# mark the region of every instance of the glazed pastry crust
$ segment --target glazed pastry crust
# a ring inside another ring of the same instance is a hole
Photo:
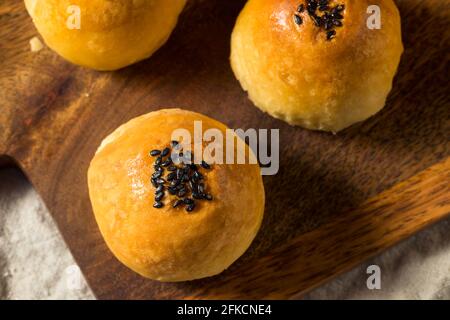
[[[193,133],[193,121],[203,120],[203,130],[216,127],[225,133],[226,126],[212,119],[197,113],[175,109],[166,109],[141,116],[121,126],[103,141],[91,163],[88,172],[89,193],[94,213],[101,232],[108,246],[119,260],[137,273],[149,278],[162,281],[183,281],[197,279],[215,275],[227,268],[247,250],[259,229],[263,218],[265,195],[259,166],[248,164],[242,165],[214,164],[212,170],[201,171],[205,176],[207,189],[214,197],[214,201],[202,201],[197,203],[197,209],[189,215],[183,208],[173,208],[167,196],[164,201],[165,205],[161,210],[153,208],[155,187],[150,183],[154,158],[149,157],[149,150],[166,148],[171,139],[172,131],[177,128],[185,128]]]
[[[147,58],[151,55],[165,43],[175,26],[179,15],[187,0],[117,0],[113,1],[97,0],[25,0],[26,7],[40,33],[48,46],[70,62],[98,70],[115,70]],[[80,30],[70,30],[66,25],[71,13],[66,10],[73,5],[80,6],[81,21]]]
[[[307,128],[337,132],[356,122],[364,120],[378,112],[385,104],[386,98],[392,87],[392,82],[398,66],[403,49],[401,37],[400,15],[392,0],[338,0],[331,4],[345,4],[343,27],[336,28],[337,33],[336,38],[331,41],[326,41],[326,33],[321,29],[315,27],[306,10],[300,14],[303,19],[303,25],[297,25],[294,21],[293,16],[299,4],[305,2],[298,0],[249,0],[239,17],[232,35],[232,45],[231,62],[234,73],[256,106],[275,117],[294,125],[299,125]],[[378,30],[368,30],[367,25],[367,9],[369,5],[377,5],[381,8],[382,28]]]

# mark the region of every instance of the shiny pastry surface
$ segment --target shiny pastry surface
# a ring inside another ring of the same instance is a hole
[[[378,112],[384,106],[394,78],[403,50],[399,12],[392,0],[338,0],[324,1],[302,0],[249,0],[238,18],[232,37],[231,65],[237,78],[248,93],[251,100],[262,110],[291,124],[313,129],[337,132],[356,122],[364,120]],[[367,25],[371,18],[367,8],[375,4],[381,11],[381,29],[369,29]],[[322,9],[320,3],[325,4]]]
[[[70,62],[98,70],[116,70],[149,57],[166,42],[175,26],[179,15],[185,5],[186,0],[117,0],[113,1],[97,0],[25,0],[26,7],[32,18],[36,27],[48,46]]]
[[[197,169],[201,176],[203,198],[198,200],[186,186],[187,192],[180,197],[169,192],[172,180],[167,176],[176,170],[171,163],[163,164],[168,158],[166,149],[174,147],[172,134],[175,129],[183,128],[194,134],[194,121],[201,121],[203,132],[209,129],[217,129],[225,134],[226,126],[219,122],[198,113],[176,109],[165,109],[138,117],[121,126],[105,139],[92,160],[88,173],[89,193],[94,213],[101,232],[108,246],[118,259],[133,270],[146,277],[162,281],[181,281],[197,279],[215,275],[226,269],[247,250],[259,229],[263,218],[265,195],[259,164],[215,164],[206,159],[187,175],[192,176]],[[195,207],[190,210],[189,203],[176,204],[177,200],[185,198],[195,199]],[[164,197],[158,196],[159,182],[153,179],[164,179]],[[164,166],[164,174],[154,176],[159,167]],[[157,160],[164,154],[162,161]],[[249,148],[244,143],[247,153]],[[191,182],[187,180],[184,186]]]

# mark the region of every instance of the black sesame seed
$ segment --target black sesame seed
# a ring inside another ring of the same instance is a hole
[[[156,179],[161,178],[162,174],[162,172],[160,171],[156,171],[158,172],[153,173],[152,178]]]
[[[159,185],[163,185],[166,181],[162,178],[158,178],[157,180],[156,178],[156,183]]]
[[[184,173],[183,169],[179,168],[178,168],[176,172],[176,176],[178,180],[179,178],[179,180],[183,177]]]
[[[176,195],[177,193],[177,189],[174,187],[169,187],[168,190],[171,195]]]
[[[164,197],[164,193],[162,192],[160,192],[155,195],[155,200],[156,202],[160,202]]]
[[[298,15],[294,15],[294,20],[297,25],[301,25],[303,22],[302,18],[299,16]]]
[[[190,164],[189,167],[191,170],[196,171],[198,170],[198,166],[195,164]]]
[[[334,38],[336,34],[336,31],[334,30],[330,30],[332,31],[328,31],[327,34],[327,39],[330,40]]]
[[[185,188],[185,185],[180,183],[177,187],[176,185],[176,189],[178,190],[181,190]]]
[[[315,9],[316,11],[318,5],[316,1],[309,1],[307,4],[307,8],[308,12],[315,12]]]
[[[170,166],[166,169],[170,172],[173,172],[177,170],[177,167],[172,165],[173,166]]]
[[[165,205],[161,202],[155,202],[153,206],[154,208],[158,208],[158,209],[163,207]]]
[[[336,12],[334,13],[332,13],[331,16],[335,19],[343,19],[343,17],[340,13]]]
[[[213,199],[212,195],[208,194],[207,193],[204,197],[205,199],[209,201],[213,200]]]
[[[183,199],[184,204],[189,205],[194,203],[194,200],[189,198],[184,198],[186,199]]]
[[[167,175],[167,181],[171,181],[175,179],[176,178],[176,174],[177,173],[173,172]]]
[[[153,157],[157,156],[161,154],[161,151],[159,150],[152,150],[150,153],[151,156]]]
[[[186,206],[186,211],[189,212],[190,212],[194,211],[195,207],[195,203],[193,203],[191,204]]]
[[[211,167],[207,162],[203,161],[202,160],[201,166],[205,169],[209,170]]]
[[[345,5],[338,5],[332,10],[338,12],[345,10],[343,9],[345,9]]]
[[[161,155],[164,157],[168,155],[169,155],[170,151],[171,151],[170,148],[166,148],[162,151]]]
[[[156,159],[155,164],[155,166],[157,166],[161,165],[162,161],[163,160],[161,156],[160,156]]]
[[[196,173],[195,171],[192,177],[198,180],[202,180],[204,178],[202,174],[200,172],[196,171]]]
[[[152,178],[151,181],[152,185],[156,188],[159,186],[156,180],[157,179]]]
[[[202,200],[203,198],[202,194],[196,192],[192,194],[192,197],[197,200]]]
[[[175,140],[174,140],[172,141],[171,142],[171,147],[173,148],[179,145],[179,142]]]
[[[183,174],[182,181],[184,182],[188,182],[190,179],[188,175],[186,173],[184,176]]]
[[[188,183],[190,188],[192,192],[197,192],[198,188],[198,186],[195,182],[191,181],[189,181],[189,183]]]
[[[204,184],[199,184],[197,188],[198,193],[203,194],[205,189],[204,186]]]
[[[160,185],[156,188],[155,193],[157,193],[164,192],[165,188],[164,185]]]
[[[298,12],[300,13],[304,11],[304,4],[300,4],[297,8],[297,12]]]
[[[311,18],[316,26],[319,27],[321,26],[321,18],[317,16],[313,15],[311,15]]]
[[[160,165],[163,167],[167,167],[171,165],[172,163],[172,162],[171,158],[169,158]]]
[[[178,200],[175,201],[173,205],[173,208],[176,208],[184,203],[183,200],[178,199]]]
[[[342,27],[343,25],[343,23],[339,20],[333,20],[333,24],[338,27]]]
[[[176,179],[175,179],[171,181],[170,186],[172,187],[176,187],[181,183],[180,180]]]
[[[181,198],[185,196],[186,196],[187,192],[186,189],[182,188],[184,189],[180,189],[182,190],[178,191],[177,196]]]

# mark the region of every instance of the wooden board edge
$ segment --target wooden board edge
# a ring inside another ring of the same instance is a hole
[[[232,273],[226,275],[218,281],[195,292],[185,299],[288,299],[294,296],[303,294],[315,288],[352,268],[450,214],[450,157],[445,160],[402,182],[376,196],[342,217],[315,230],[295,238],[288,243],[276,249],[269,254]]]

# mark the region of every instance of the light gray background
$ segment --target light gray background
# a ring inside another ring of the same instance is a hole
[[[56,226],[42,201],[22,174],[17,169],[0,169],[0,299],[95,299],[93,294],[83,278],[77,271],[77,267]],[[450,299],[450,219],[446,219],[436,225],[405,241],[381,255],[367,262],[307,295],[306,299]],[[366,284],[367,277],[366,270],[371,263],[381,267],[381,290],[368,290]]]

